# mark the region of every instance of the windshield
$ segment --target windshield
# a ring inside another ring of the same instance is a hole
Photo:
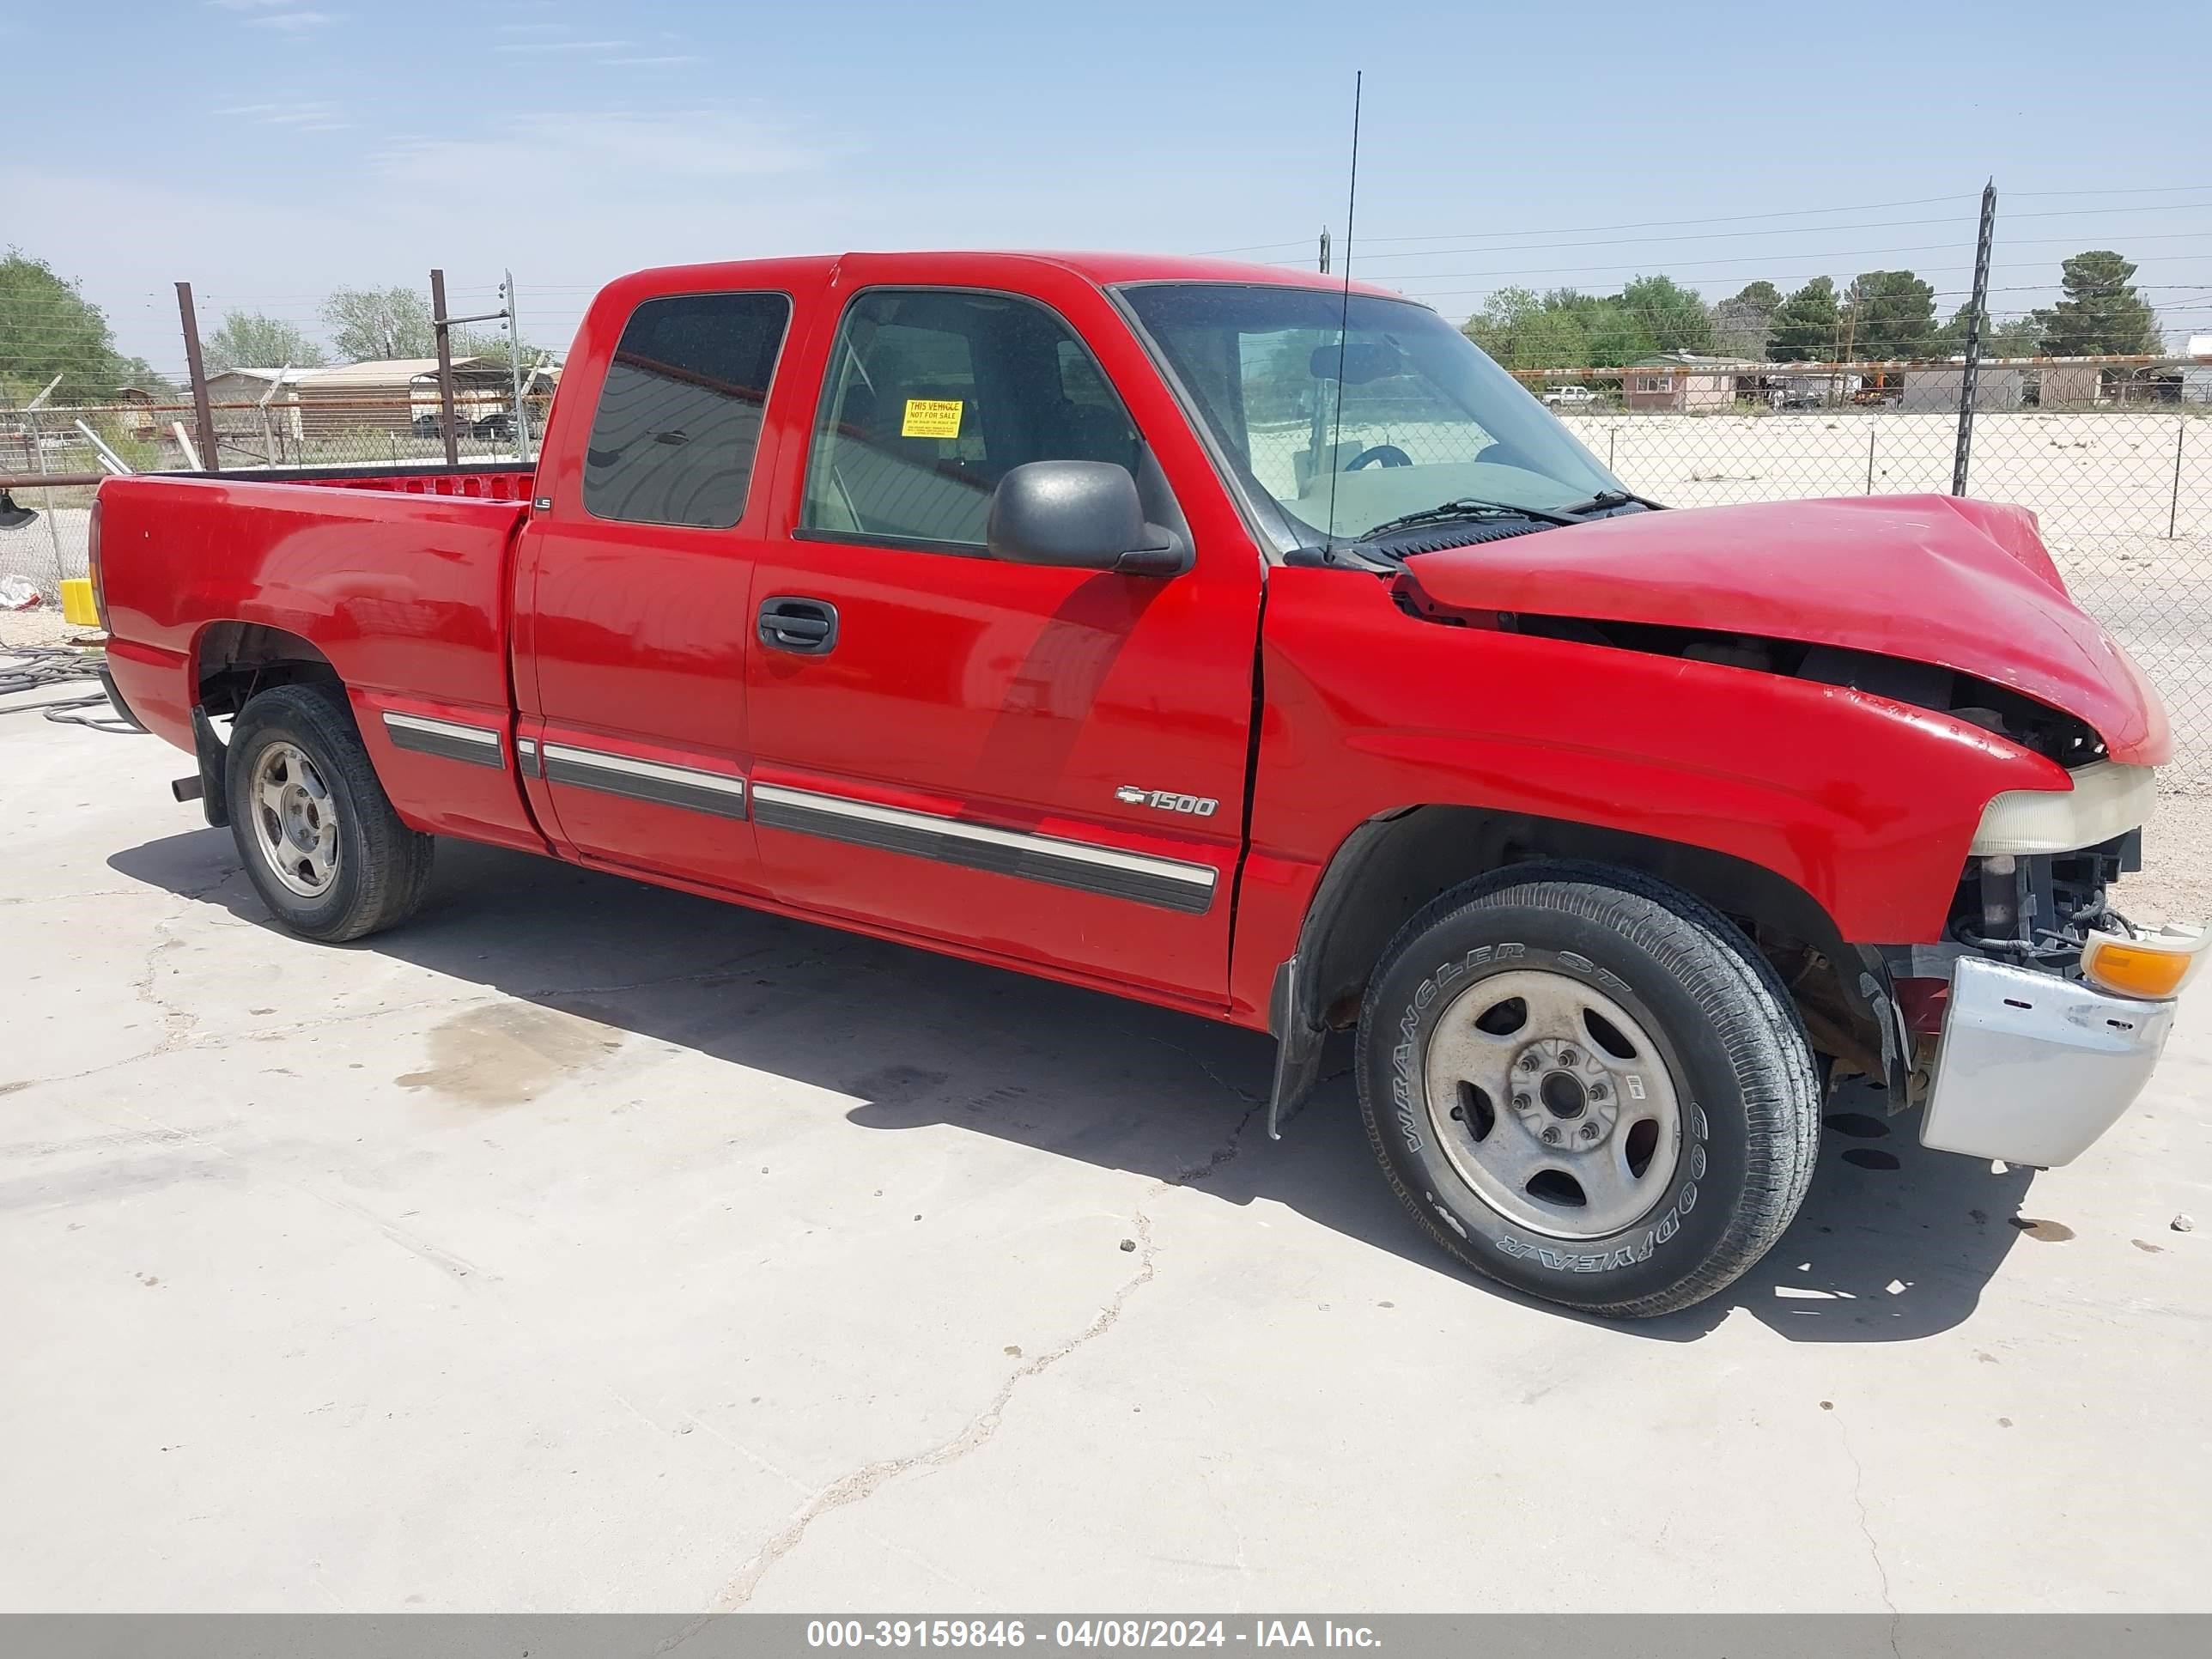
[[[1316,289],[1217,283],[1133,284],[1121,293],[1183,386],[1257,506],[1271,500],[1286,521],[1277,528],[1285,550],[1334,538],[1356,540],[1388,520],[1464,498],[1544,510],[1583,501],[1620,484],[1528,392],[1437,313],[1409,301],[1351,295]]]

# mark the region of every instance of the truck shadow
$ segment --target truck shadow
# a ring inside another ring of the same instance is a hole
[[[1271,1201],[1364,1243],[1553,1317],[1579,1317],[1502,1288],[1451,1261],[1416,1229],[1376,1172],[1358,1115],[1346,1041],[1332,1051],[1323,1086],[1278,1144],[1267,1140],[1262,1115],[1273,1049],[1266,1037],[1199,1018],[499,849],[444,842],[431,902],[412,924],[346,948],[402,960],[560,1015],[822,1088],[854,1125],[886,1133],[942,1124],[1206,1193],[1235,1206]],[[1793,1226],[1764,1261],[1708,1304],[1680,1315],[1613,1327],[1647,1340],[1693,1341],[1740,1307],[1791,1341],[1905,1341],[1964,1322],[2020,1233],[2014,1218],[2032,1176],[1918,1147],[1911,1119],[1883,1121],[1877,1103],[1842,1102],[1832,1110],[1811,1194]],[[202,829],[113,854],[116,872],[274,930],[225,833]],[[421,1078],[412,1054],[395,1057],[394,1073]]]

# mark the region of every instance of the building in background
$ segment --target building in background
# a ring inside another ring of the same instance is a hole
[[[2212,404],[2212,334],[2191,334],[2186,341],[2185,355],[2188,359],[2180,368],[2180,398],[2184,403],[2203,404]]]
[[[311,368],[234,368],[207,376],[208,394],[216,428],[228,441],[234,438],[251,441],[264,434],[282,434],[295,443],[305,435],[297,399],[297,387],[307,379],[330,371]]]
[[[317,371],[297,388],[303,434],[311,440],[362,431],[413,434],[419,420],[434,426],[441,404],[435,358],[371,361]],[[481,357],[456,358],[452,365],[454,389],[463,426],[502,411],[512,399],[512,376],[506,367]]]
[[[1909,368],[1904,371],[1900,407],[1908,411],[1956,411],[1960,405],[1964,374],[1963,363]],[[2019,410],[2024,403],[2027,374],[2023,368],[1984,363],[1978,367],[1974,404],[1978,410]]]
[[[1749,359],[1673,352],[1656,354],[1628,365],[1624,371],[1623,399],[1629,410],[1692,411],[1726,410],[1739,402],[1739,381],[1753,381],[1769,365]]]

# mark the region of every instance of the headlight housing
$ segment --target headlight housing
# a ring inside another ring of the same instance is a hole
[[[2148,822],[2155,805],[2155,771],[2152,768],[2101,760],[2072,772],[2072,788],[2065,791],[2010,791],[1995,797],[1985,809],[1969,850],[1972,856],[2051,854],[2100,845]]]

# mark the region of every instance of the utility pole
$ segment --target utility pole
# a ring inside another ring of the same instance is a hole
[[[1962,374],[1952,492],[1954,496],[1965,496],[1968,483],[1978,380],[1992,248],[1996,198],[1993,178],[1986,183],[1982,199],[1969,321]]]
[[[521,343],[520,332],[517,295],[511,270],[503,270],[501,293],[509,336],[511,377],[513,393],[511,427],[517,447],[517,460],[528,460],[529,434],[524,403],[525,383],[520,358]]]
[[[1328,274],[1330,269],[1331,240],[1329,231],[1325,228],[1320,232],[1319,245],[1318,271],[1322,274]]]

